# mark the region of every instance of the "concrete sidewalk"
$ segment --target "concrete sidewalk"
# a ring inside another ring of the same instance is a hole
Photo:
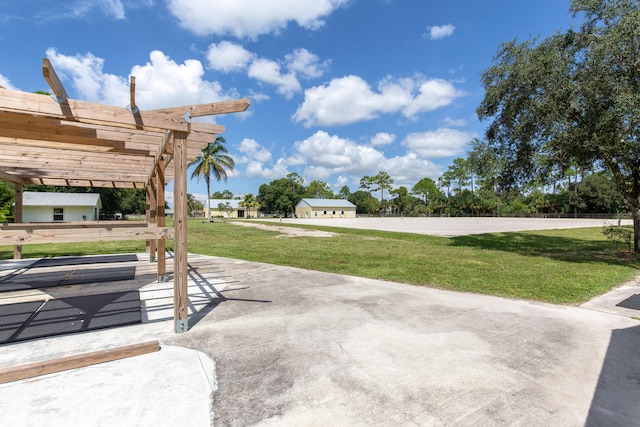
[[[161,352],[61,373],[0,385],[0,410],[4,424],[20,426],[35,425],[134,425],[138,426],[203,425],[242,426],[249,425],[274,426],[503,425],[622,426],[637,425],[640,418],[640,322],[625,315],[606,313],[615,300],[602,299],[587,308],[552,305],[418,287],[408,285],[207,256],[207,265],[225,277],[224,284],[193,316],[189,333],[173,335],[171,320],[16,344],[0,348],[0,367],[55,356],[158,339],[163,343]],[[615,298],[626,298],[640,291],[631,286]]]

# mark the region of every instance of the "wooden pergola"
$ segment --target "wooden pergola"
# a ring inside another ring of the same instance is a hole
[[[176,332],[184,332],[188,329],[187,263],[187,166],[216,136],[224,131],[224,126],[193,121],[192,118],[245,111],[249,105],[249,99],[234,100],[153,110],[141,110],[135,103],[135,76],[130,79],[130,98],[128,107],[117,107],[70,99],[50,62],[43,59],[43,74],[54,95],[49,96],[0,88],[0,180],[14,183],[16,191],[15,210],[15,223],[0,226],[0,245],[14,245],[14,258],[20,258],[23,244],[146,239],[152,262],[157,258],[158,280],[165,280],[166,273],[165,239],[174,239],[174,315]],[[22,224],[22,189],[25,184],[104,188],[145,188],[147,197],[147,221],[131,222],[91,222]],[[174,227],[165,226],[165,185],[174,179]]]

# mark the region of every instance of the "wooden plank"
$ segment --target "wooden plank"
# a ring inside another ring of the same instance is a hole
[[[57,74],[54,68],[48,58],[44,58],[42,63],[43,73],[45,79],[54,93],[61,103],[62,102],[68,99],[68,95]]]
[[[157,216],[157,192],[155,180],[155,177],[151,179],[151,180],[147,186],[147,203],[149,207],[148,211],[147,222],[149,226],[155,226],[157,222],[156,218]],[[152,239],[147,241],[147,245],[149,252],[150,262],[156,262],[156,239]]]
[[[68,101],[74,120],[84,123],[111,126],[117,128],[137,129],[139,125],[133,115],[126,108],[69,99]],[[61,113],[60,105],[50,97],[43,95],[5,89],[0,91],[0,111],[18,113],[36,116],[54,118],[63,120],[67,117]],[[184,117],[176,115],[157,114],[141,110],[140,115],[144,129],[154,130],[162,132],[167,129],[185,132],[190,132],[190,124]]]
[[[117,172],[124,168],[139,168],[147,169],[151,167],[153,161],[151,157],[147,158],[122,156],[79,156],[73,153],[65,153],[57,152],[57,156],[48,152],[40,153],[36,151],[26,150],[20,150],[14,154],[9,154],[4,151],[0,151],[0,165],[10,165],[14,167],[22,167],[29,166],[36,169],[44,169],[53,164],[58,163],[62,167],[72,170],[79,169],[77,170],[89,169],[93,171],[113,171]]]
[[[156,154],[154,158],[153,164],[151,168],[151,172],[147,180],[150,181],[155,174],[157,169],[158,163],[164,159],[164,155],[168,147],[169,141],[171,141],[173,133],[172,131],[167,131],[164,136]]]
[[[123,182],[119,181],[113,181],[107,177],[99,179],[87,180],[68,179],[64,180],[59,179],[35,178],[27,178],[23,179],[23,184],[46,185],[59,186],[82,187],[109,188],[136,188],[140,189],[145,187],[145,182],[141,181],[136,182],[127,181]]]
[[[211,142],[211,135],[218,135],[224,133],[226,127],[218,124],[213,124],[193,121],[191,124],[191,132],[196,132],[206,134],[208,138],[209,142]],[[191,140],[191,133],[190,137]]]
[[[176,333],[186,332],[188,328],[188,275],[187,252],[187,178],[186,133],[176,132],[174,136],[174,155],[173,162],[175,170],[174,195],[174,228],[175,232],[174,241],[174,320]]]
[[[160,115],[175,116],[183,116],[188,113],[190,117],[199,117],[232,113],[246,111],[250,104],[249,98],[243,98],[245,99],[223,101],[211,103],[193,105],[162,109],[148,110],[148,112]]]
[[[57,164],[49,166],[46,170],[36,169],[25,167],[11,167],[4,165],[3,168],[7,173],[17,174],[25,178],[62,179],[79,179],[92,180],[90,179],[135,182],[145,181],[147,175],[146,170],[139,171],[125,170],[116,172],[112,171],[107,171],[100,175],[98,170],[69,169]]]
[[[164,168],[165,170],[164,160],[160,160],[157,165],[156,171],[157,192],[157,226],[161,228],[166,226],[165,217],[165,185]],[[166,239],[159,239],[157,243],[157,258],[158,263],[157,268],[157,273],[158,281],[166,281]]]
[[[14,223],[20,224],[23,220],[23,188],[22,184],[16,183],[14,186],[15,193],[14,202]],[[22,245],[15,245],[13,259],[17,260],[22,258]]]
[[[129,220],[125,221],[80,221],[58,222],[19,223],[12,223],[0,224],[0,230],[11,229],[29,230],[46,229],[82,228],[125,228],[129,227],[134,228],[146,227],[147,225],[146,221],[136,220]]]
[[[110,241],[129,240],[155,240],[161,238],[173,238],[174,233],[172,228],[151,226],[139,227],[103,227],[98,228],[90,227],[58,228],[38,228],[30,229],[4,228],[0,229],[0,245],[11,245],[65,243]]]
[[[24,179],[20,176],[15,174],[11,174],[4,171],[0,170],[0,180],[8,182],[10,182],[18,184],[22,184]]]
[[[104,350],[69,356],[40,362],[36,362],[9,368],[0,369],[0,384],[26,379],[58,372],[90,366],[98,364],[156,352],[161,349],[159,341],[149,342],[125,346]]]
[[[135,100],[135,76],[130,76],[130,108],[134,114],[136,112],[137,108]]]

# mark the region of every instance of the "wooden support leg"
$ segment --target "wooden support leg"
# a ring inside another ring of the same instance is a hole
[[[174,296],[174,310],[175,332],[186,332],[188,328],[188,281],[187,248],[187,147],[186,140],[187,134],[183,132],[176,132],[174,136],[174,156],[173,160],[175,173],[174,182]]]
[[[157,223],[158,227],[165,227],[166,224],[165,219],[165,178],[164,174],[165,164],[163,159],[158,162],[157,175]],[[157,267],[158,277],[158,281],[162,282],[166,281],[166,239],[162,238],[157,241],[158,263]]]
[[[23,187],[21,183],[15,183],[15,195],[14,218],[14,223],[23,223]],[[15,245],[13,259],[17,260],[22,258],[22,245]]]

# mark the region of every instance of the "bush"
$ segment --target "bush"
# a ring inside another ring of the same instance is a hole
[[[615,243],[616,250],[620,250],[620,245],[626,243],[628,250],[631,251],[631,245],[633,241],[633,230],[628,228],[624,228],[620,226],[616,225],[605,225],[602,232],[607,238]]]

